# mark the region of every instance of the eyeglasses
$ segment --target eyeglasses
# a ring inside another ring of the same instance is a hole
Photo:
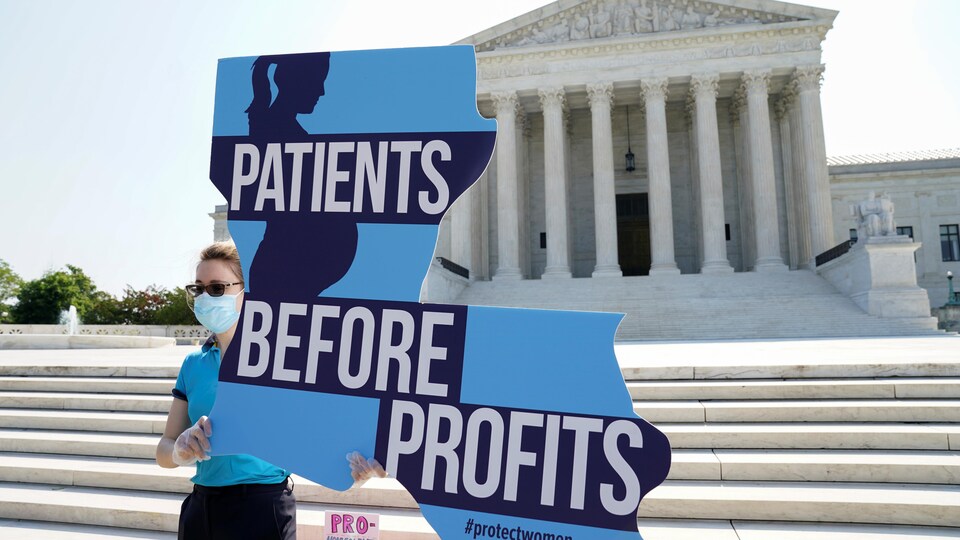
[[[190,284],[185,286],[186,291],[194,297],[198,297],[206,291],[211,297],[221,297],[225,292],[226,288],[230,286],[244,284],[241,280],[240,282],[230,283],[212,283],[208,285]]]

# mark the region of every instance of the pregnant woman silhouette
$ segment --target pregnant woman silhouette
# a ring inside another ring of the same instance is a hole
[[[358,236],[355,217],[350,214],[331,214],[307,211],[293,212],[279,212],[269,214],[265,233],[250,269],[250,291],[260,298],[287,299],[303,299],[316,296],[341,279],[350,267],[356,251]],[[262,149],[266,143],[291,142],[307,142],[312,139],[296,118],[298,114],[311,114],[325,90],[324,84],[330,69],[330,52],[275,56],[261,56],[254,63],[252,69],[253,100],[246,110],[252,142]],[[275,66],[273,81],[277,88],[277,96],[272,95],[269,73],[270,66]],[[293,157],[285,153],[283,167],[289,171]],[[284,193],[291,193],[290,177],[284,179]]]

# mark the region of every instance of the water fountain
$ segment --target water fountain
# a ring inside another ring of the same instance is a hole
[[[77,333],[79,321],[76,308],[74,305],[70,305],[68,310],[61,312],[60,319],[60,324],[66,326],[66,335],[76,335]]]

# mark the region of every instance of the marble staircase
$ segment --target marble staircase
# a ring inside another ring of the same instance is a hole
[[[917,335],[937,334],[935,319],[900,320],[884,319],[869,315],[825,280],[810,271],[802,271],[708,275],[644,276],[612,278],[543,279],[510,281],[474,281],[452,303],[475,305],[618,312],[627,314],[618,330],[617,340],[692,340]]]
[[[879,540],[960,538],[960,338],[953,336],[880,339],[618,344],[617,353],[636,411],[668,434],[674,449],[674,462],[667,482],[649,494],[641,505],[637,523],[646,540]],[[0,538],[174,538],[181,500],[190,487],[191,467],[165,471],[154,464],[153,453],[170,402],[169,391],[186,348],[172,347],[165,352],[100,355],[90,351],[0,351]],[[381,513],[383,540],[436,539],[408,493],[393,479],[374,480],[345,493],[337,493],[299,478],[296,487],[301,540],[318,538],[325,509],[355,509]]]

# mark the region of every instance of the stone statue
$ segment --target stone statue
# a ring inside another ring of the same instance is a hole
[[[875,192],[871,191],[866,200],[850,207],[851,215],[857,218],[858,242],[871,237],[896,235],[896,229],[893,217],[894,213],[894,204],[886,192],[878,199]]]
[[[567,41],[570,36],[570,30],[568,18],[563,18],[559,23],[545,31],[548,41],[553,42],[560,42]]]
[[[713,27],[718,26],[720,19],[720,10],[716,10],[711,14],[706,15],[703,21],[703,27]]]
[[[538,44],[543,44],[568,40],[569,29],[565,18],[560,23],[544,30],[535,27],[530,34],[517,41],[514,46],[522,46]]]
[[[570,34],[569,36],[571,40],[575,40],[586,39],[590,37],[590,20],[586,14],[582,13],[576,17],[570,30]]]
[[[633,9],[627,5],[626,0],[620,0],[614,11],[614,35],[629,35],[634,32]]]
[[[612,23],[610,13],[604,9],[598,6],[590,17],[591,24],[590,27],[590,34],[592,38],[598,38],[609,37],[612,33]]]
[[[641,0],[640,5],[634,9],[635,20],[634,21],[635,31],[639,33],[653,32],[654,28],[653,22],[654,20],[654,15],[652,10],[646,4],[646,0]]]
[[[686,13],[680,18],[681,28],[685,30],[700,28],[702,25],[700,15],[695,12],[692,5],[687,7]]]
[[[676,22],[669,8],[662,8],[660,11],[660,31],[669,31],[676,30],[678,27]]]

